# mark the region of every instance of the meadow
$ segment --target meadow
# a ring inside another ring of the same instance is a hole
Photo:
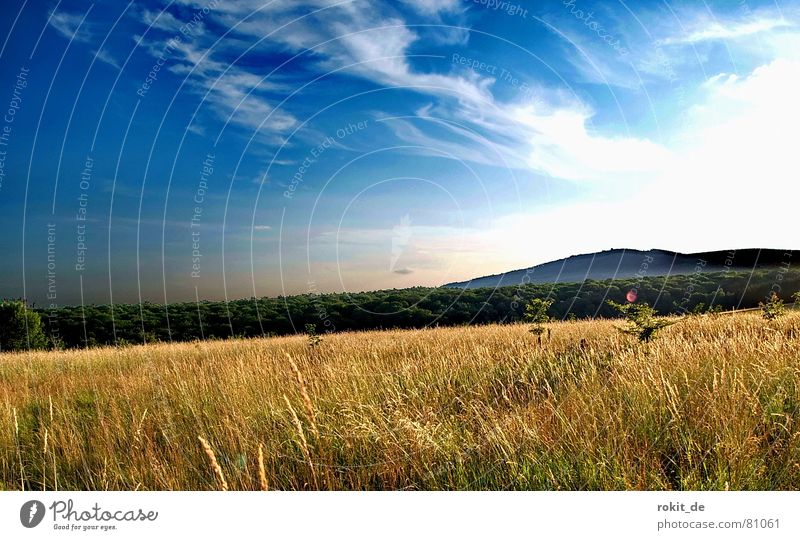
[[[7,490],[256,490],[260,489],[383,490],[646,490],[800,490],[800,313],[795,312],[770,322],[753,313],[693,316],[667,328],[652,343],[641,343],[617,330],[620,320],[592,320],[549,323],[541,345],[523,324],[326,334],[316,345],[306,336],[162,344],[53,352],[8,353],[0,355],[0,487]]]

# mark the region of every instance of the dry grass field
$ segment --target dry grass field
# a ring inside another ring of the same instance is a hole
[[[770,323],[753,314],[694,317],[667,328],[656,342],[644,345],[615,330],[620,321],[581,321],[549,324],[552,336],[539,347],[525,325],[449,328],[328,335],[315,348],[303,337],[154,345],[81,351],[0,355],[0,487],[6,489],[116,490],[293,489],[493,489],[576,490],[685,489],[718,490],[800,489],[800,314],[795,312]]]

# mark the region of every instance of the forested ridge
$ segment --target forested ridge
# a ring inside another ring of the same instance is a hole
[[[787,300],[800,288],[800,272],[781,268],[746,273],[727,272],[553,284],[532,284],[491,289],[415,288],[354,293],[308,294],[285,297],[177,303],[166,306],[154,303],[72,306],[51,310],[33,306],[41,315],[46,332],[67,348],[97,345],[281,335],[307,331],[307,325],[314,325],[318,333],[358,330],[516,322],[523,318],[525,306],[532,298],[549,298],[555,300],[548,314],[556,319],[616,317],[618,313],[607,301],[624,302],[630,290],[637,291],[637,301],[651,304],[661,315],[700,312],[710,309],[726,310],[756,307],[774,291]]]

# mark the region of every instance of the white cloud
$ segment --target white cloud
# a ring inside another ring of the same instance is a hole
[[[522,124],[531,130],[532,151],[529,162],[532,168],[554,177],[582,182],[621,182],[625,180],[642,180],[643,176],[657,172],[670,160],[670,152],[664,147],[649,140],[625,136],[609,137],[590,133],[586,128],[592,114],[583,108],[559,108],[542,114],[532,106],[517,109],[516,115]]]
[[[251,178],[251,183],[258,185],[266,184],[270,183],[271,179],[267,175],[265,169]]]
[[[185,76],[189,88],[206,98],[206,109],[212,110],[219,118],[261,133],[263,137],[270,139],[273,134],[283,132],[295,126],[297,121],[292,114],[284,110],[275,110],[269,99],[262,92],[283,88],[278,84],[264,79],[263,75],[252,73],[236,65],[220,61],[215,58],[214,51],[205,50],[192,41],[173,42],[171,50],[174,56],[168,59],[172,64],[168,69],[175,74]],[[145,49],[155,58],[160,57],[167,48],[167,41],[158,40],[145,44]],[[263,122],[269,115],[269,122]]]
[[[435,15],[442,12],[452,12],[457,11],[462,2],[459,0],[401,0],[406,4],[411,6],[415,10],[424,15]]]
[[[60,34],[71,41],[87,43],[91,42],[95,38],[94,33],[91,28],[92,24],[85,19],[83,15],[54,11],[50,13],[49,24]],[[106,47],[98,50],[93,50],[92,53],[96,59],[109,65],[119,70],[121,68],[119,63]]]
[[[558,204],[541,211],[503,215],[482,227],[431,226],[415,228],[414,243],[404,254],[404,265],[415,270],[407,284],[438,284],[520,268],[573,254],[617,247],[645,249],[658,248],[687,252],[754,247],[789,249],[796,246],[796,220],[790,206],[800,198],[800,184],[797,179],[795,130],[800,123],[800,61],[778,59],[741,76],[722,74],[709,80],[701,89],[699,99],[668,145],[658,146],[648,141],[630,138],[615,140],[589,133],[586,128],[589,111],[556,109],[549,115],[537,116],[531,111],[520,117],[531,129],[554,141],[557,152],[548,159],[540,155],[537,166],[566,177],[600,174],[601,180],[627,168],[633,179],[640,168],[642,183],[617,197]],[[390,252],[391,232],[387,229],[345,229],[312,236],[312,253],[325,253],[325,246],[339,246],[339,260],[326,287],[350,290],[384,286],[391,281],[380,273]],[[316,266],[313,274],[322,283],[324,272]],[[324,257],[319,265],[331,263]]]
[[[704,100],[690,111],[689,124],[678,142],[679,159],[665,172],[658,197],[667,204],[679,205],[699,213],[707,213],[705,226],[697,227],[700,235],[721,235],[741,243],[763,244],[765,239],[786,247],[794,244],[796,227],[791,212],[779,210],[779,201],[798,201],[800,193],[797,177],[795,133],[800,122],[800,62],[779,59],[756,69],[746,77],[728,76],[717,77],[706,83]],[[723,223],[724,230],[718,230]]]
[[[526,246],[528,253],[536,253],[537,259],[524,264],[541,262],[576,253],[619,247],[647,249],[652,247],[686,251],[755,247],[788,249],[796,246],[796,217],[790,206],[800,199],[800,185],[797,181],[796,139],[793,135],[800,123],[800,61],[775,60],[742,77],[727,75],[716,77],[705,85],[702,101],[693,108],[651,181],[626,196],[606,201],[583,202],[559,206],[533,215],[513,215],[500,218],[490,230],[473,234],[470,241],[481,245],[500,261],[498,269],[516,268],[522,262],[507,254],[520,252],[519,246]],[[554,230],[559,233],[539,235],[532,241],[529,231]]]
[[[86,42],[90,41],[92,37],[85,25],[81,26],[81,21],[83,20],[83,16],[79,14],[72,14],[61,11],[55,11],[50,13],[49,24],[64,37],[71,40]]]
[[[618,180],[620,175],[651,171],[664,159],[666,152],[653,143],[628,137],[602,137],[590,135],[585,128],[592,115],[574,99],[565,99],[558,93],[540,89],[536,96],[527,96],[526,105],[498,102],[490,91],[496,80],[470,72],[449,74],[417,72],[410,65],[406,55],[418,36],[397,19],[365,19],[360,13],[331,24],[340,38],[326,49],[330,56],[329,67],[358,63],[349,69],[353,73],[382,85],[408,87],[419,93],[438,97],[458,105],[436,108],[446,118],[467,126],[473,126],[492,140],[501,141],[502,153],[511,167],[529,166],[538,171],[569,180],[590,181]],[[460,135],[467,135],[469,145],[459,149],[451,142],[433,136],[407,122],[399,121],[392,124],[402,140],[422,147],[421,153],[434,155],[442,151],[467,160],[487,164],[498,164],[497,147],[488,145],[481,137],[462,129]],[[527,152],[533,157],[525,163],[516,158]],[[359,29],[383,27],[365,32]],[[527,103],[538,102],[536,109]],[[568,125],[561,126],[560,121],[567,121]]]
[[[185,23],[180,21],[176,17],[166,10],[157,12],[154,12],[146,9],[142,11],[140,16],[142,21],[150,27],[153,28],[169,32],[177,32]]]
[[[779,28],[793,26],[782,18],[763,18],[749,21],[720,22],[716,20],[704,20],[693,25],[696,29],[681,35],[671,36],[660,40],[656,43],[663,45],[683,45],[716,40],[730,40],[770,31]]]
[[[243,37],[243,42],[250,44],[266,38],[265,46],[278,44],[298,52],[312,47],[315,53],[312,60],[320,70],[341,70],[383,86],[397,86],[408,87],[422,94],[444,97],[466,105],[478,122],[491,109],[496,108],[489,88],[493,81],[473,74],[455,75],[416,72],[409,63],[408,48],[420,38],[398,15],[385,14],[387,6],[361,1],[345,3],[328,0],[314,0],[305,2],[243,3],[222,3],[208,14]],[[195,43],[184,41],[176,47],[180,56],[179,63],[168,68],[174,73],[187,74],[193,71],[191,84],[202,93],[211,90],[208,99],[220,116],[232,116],[235,123],[253,129],[257,128],[264,118],[271,114],[269,123],[261,130],[273,132],[285,131],[296,125],[296,119],[288,111],[274,111],[269,99],[250,90],[289,90],[262,79],[263,75],[254,73],[252,69],[229,65],[215,59],[224,53],[227,58],[241,52],[241,41],[228,39],[209,55]],[[451,2],[418,2],[417,9],[448,10],[455,6]],[[163,51],[164,42],[148,45],[149,52],[156,57]],[[145,11],[141,16],[144,23],[149,24],[156,20],[152,13]],[[187,4],[198,7],[199,3],[189,0]],[[171,16],[162,17],[167,22]]]
[[[519,169],[528,168],[527,155],[515,145],[505,144],[496,137],[490,139],[451,123],[424,114],[414,120],[392,118],[381,120],[389,126],[396,137],[414,147],[406,151],[421,155],[432,156],[474,163]],[[439,129],[437,133],[427,133],[432,130],[431,123]]]
[[[759,67],[746,76],[720,75],[704,85],[700,102],[692,109],[668,149],[655,148],[645,141],[619,143],[606,155],[605,141],[586,135],[581,117],[553,119],[553,127],[537,124],[565,149],[567,140],[576,141],[569,154],[554,160],[555,173],[568,176],[584,167],[587,160],[592,161],[589,171],[604,171],[614,160],[633,161],[634,165],[648,168],[648,156],[655,152],[653,168],[641,179],[647,182],[617,197],[560,204],[541,211],[500,216],[485,228],[427,231],[430,239],[460,238],[461,242],[430,242],[426,247],[434,250],[443,269],[446,261],[458,261],[459,279],[507,271],[575,254],[612,248],[665,249],[688,252],[755,247],[786,249],[797,248],[796,217],[791,206],[800,199],[800,185],[797,181],[796,131],[800,121],[800,62],[780,59]],[[431,282],[448,274],[432,270],[419,276]],[[615,154],[628,144],[629,154]]]
[[[102,49],[95,52],[96,58],[101,61],[110,65],[118,70],[120,69],[120,65],[114,57],[105,49]]]
[[[206,133],[204,127],[194,121],[189,125],[187,126],[186,130],[189,132],[199,136],[205,136]]]
[[[713,45],[724,45],[727,58],[736,69],[747,69],[772,59],[777,49],[788,50],[797,45],[796,34],[798,11],[787,6],[782,9],[749,8],[745,2],[720,9],[719,14],[712,12],[709,6],[672,7],[668,10],[661,8],[640,8],[636,10],[636,19],[630,19],[631,25],[619,21],[613,27],[613,31],[626,45],[627,54],[622,55],[583,26],[576,30],[562,20],[547,18],[554,35],[565,41],[565,58],[576,70],[580,81],[620,89],[657,94],[661,85],[667,83],[674,86],[691,83],[696,77],[696,73],[714,69]]]
[[[538,90],[535,100],[528,96],[515,103],[499,102],[493,95],[494,78],[480,76],[471,71],[425,72],[414,69],[407,55],[420,38],[395,12],[376,9],[374,4],[363,2],[348,3],[340,6],[329,0],[318,0],[310,2],[279,2],[268,5],[237,28],[250,42],[293,20],[301,12],[307,14],[268,38],[272,41],[299,51],[313,46],[318,67],[325,69],[342,69],[382,86],[412,87],[419,94],[436,97],[438,104],[426,111],[475,130],[450,128],[451,134],[460,135],[460,143],[454,143],[451,137],[437,138],[425,125],[396,120],[392,126],[400,140],[422,147],[420,153],[431,155],[448,152],[459,158],[486,164],[497,164],[498,157],[494,147],[487,146],[481,136],[500,143],[502,154],[512,167],[525,167],[552,177],[597,186],[653,182],[658,175],[673,166],[677,159],[673,150],[647,139],[623,134],[606,134],[592,126],[594,112],[575,97],[544,89]],[[297,125],[294,116],[287,111],[274,111],[268,98],[250,90],[263,84],[259,75],[235,66],[217,81],[226,66],[206,55],[193,44],[183,43],[180,48],[184,62],[172,68],[176,72],[186,72],[193,66],[198,76],[192,81],[198,90],[205,92],[213,87],[208,99],[221,116],[233,115],[233,121],[254,130],[268,114],[273,118],[265,130],[280,132]],[[700,27],[697,22],[682,40],[719,39],[756,33],[785,24],[777,20],[760,20],[755,22]],[[209,15],[230,22],[252,14],[261,4],[223,4]],[[420,2],[414,3],[419,10],[441,10],[453,7],[452,1]],[[321,13],[308,15],[310,9],[324,9]]]

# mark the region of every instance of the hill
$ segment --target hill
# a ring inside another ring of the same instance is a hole
[[[475,278],[468,281],[451,283],[443,286],[451,288],[472,288],[516,286],[526,283],[549,283],[582,282],[590,280],[623,279],[733,271],[746,272],[758,269],[778,268],[793,261],[800,261],[795,250],[753,249],[702,252],[686,254],[656,249],[645,251],[630,249],[613,249],[606,251],[578,255],[500,274]]]

